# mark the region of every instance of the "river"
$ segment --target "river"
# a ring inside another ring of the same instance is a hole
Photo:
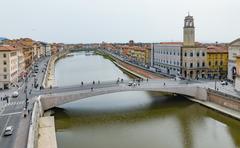
[[[240,122],[236,120],[209,109],[200,105],[187,100],[186,98],[157,92],[122,92],[117,93],[93,97],[66,104],[54,109],[55,113],[55,122],[58,147],[61,148],[231,148],[240,147]],[[71,53],[66,57],[61,59],[56,63],[55,70],[55,83],[59,86],[78,84],[82,81],[84,82],[117,80],[118,78],[129,79],[129,76],[124,73],[110,61],[101,56],[82,52]]]

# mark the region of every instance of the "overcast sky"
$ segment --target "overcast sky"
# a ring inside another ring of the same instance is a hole
[[[183,36],[182,34],[184,17],[187,15],[188,11],[194,16],[196,29],[196,40],[202,42],[229,42],[240,37],[240,0],[0,0],[0,36],[6,37],[10,39],[24,37],[29,37],[38,40],[50,42],[79,43],[99,42],[103,41],[110,42],[127,42],[132,39],[136,42],[149,42],[172,41],[182,41]]]

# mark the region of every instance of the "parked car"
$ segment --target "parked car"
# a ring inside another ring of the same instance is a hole
[[[14,91],[12,95],[13,99],[14,98],[18,97],[19,94],[18,91]]]
[[[4,134],[4,136],[8,136],[12,135],[13,131],[13,126],[7,126],[5,129],[3,136]]]
[[[223,85],[228,85],[228,82],[226,81],[221,81],[220,84]]]
[[[129,81],[128,86],[136,86],[136,83],[132,82],[130,82]]]

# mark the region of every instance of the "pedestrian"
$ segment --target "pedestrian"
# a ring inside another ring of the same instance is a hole
[[[91,91],[93,91],[93,87],[91,87]]]
[[[81,85],[83,85],[83,82],[81,82]]]
[[[95,83],[95,81],[93,81],[93,86]]]
[[[2,98],[1,96],[1,100],[2,102]]]
[[[164,81],[164,85],[165,87],[165,83]]]
[[[123,79],[121,79],[121,82],[123,82]]]
[[[148,79],[147,77],[147,81],[148,83]]]

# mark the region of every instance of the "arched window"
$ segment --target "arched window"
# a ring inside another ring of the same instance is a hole
[[[190,56],[193,57],[193,53],[191,51]]]

